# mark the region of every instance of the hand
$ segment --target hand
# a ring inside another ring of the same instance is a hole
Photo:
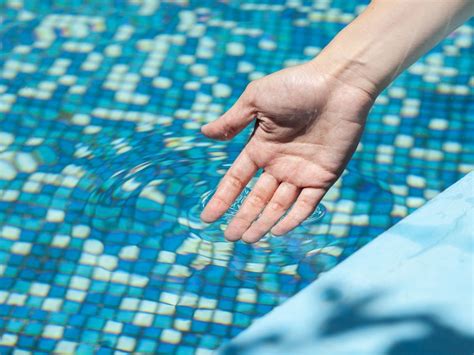
[[[228,240],[235,241],[240,239],[252,243],[262,238],[270,229],[275,236],[285,234],[303,222],[314,210],[331,185],[337,180],[351,157],[360,139],[368,112],[374,99],[363,90],[345,84],[333,76],[318,72],[315,63],[311,62],[302,65],[282,70],[250,83],[233,107],[217,120],[202,127],[202,133],[211,138],[225,140],[233,137],[256,118],[256,125],[252,137],[221,181],[216,192],[200,216],[206,222],[213,222],[223,215],[257,171],[263,169],[262,173],[251,192],[226,229],[225,235]],[[280,221],[285,212],[291,208],[288,214]]]

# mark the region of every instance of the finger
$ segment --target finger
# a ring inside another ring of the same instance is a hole
[[[298,196],[300,189],[293,185],[285,182],[282,182],[278,188],[270,201],[260,216],[243,235],[242,238],[245,242],[253,243],[261,239],[291,206]]]
[[[210,138],[221,140],[227,140],[232,138],[245,128],[254,118],[255,114],[249,103],[248,98],[249,94],[247,89],[233,106],[217,120],[205,125],[201,128],[201,132],[205,135]]]
[[[324,190],[320,189],[312,188],[304,188],[301,192],[297,200],[287,215],[271,230],[272,234],[277,235],[281,235],[285,234],[296,227],[312,214],[318,204],[322,198],[324,194]]]
[[[205,207],[201,215],[202,220],[209,223],[214,221],[221,217],[239,195],[243,189],[258,170],[258,168],[252,160],[248,156],[244,150],[238,157],[219,184],[216,192]]]
[[[228,240],[235,241],[241,238],[243,234],[257,217],[274,194],[278,187],[279,183],[274,177],[267,173],[263,173],[253,188],[251,192],[247,197],[239,210],[228,226],[225,232],[225,236]]]

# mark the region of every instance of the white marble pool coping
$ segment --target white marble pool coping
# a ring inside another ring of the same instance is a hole
[[[313,354],[374,354],[433,353],[474,354],[474,171],[446,190],[424,206],[397,224],[283,304],[262,318],[220,350],[221,354]]]

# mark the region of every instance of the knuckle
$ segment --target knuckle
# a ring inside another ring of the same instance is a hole
[[[255,80],[251,81],[247,84],[245,91],[249,93],[250,93],[254,90],[257,83],[257,81]]]
[[[217,194],[213,196],[212,201],[214,205],[214,206],[227,205],[228,203],[224,198]]]
[[[259,207],[265,204],[266,202],[265,198],[262,196],[258,194],[254,194],[250,196],[249,197],[248,201],[250,205],[255,207]]]
[[[247,104],[251,106],[255,104],[257,93],[257,85],[258,87],[257,81],[251,81],[246,87],[242,96],[242,98],[245,102]]]
[[[304,216],[297,212],[292,212],[294,213],[289,213],[286,217],[289,223],[287,224],[292,228],[293,228],[301,223],[305,218]]]
[[[310,213],[314,208],[315,207],[313,203],[310,200],[303,198],[299,201],[298,202],[298,208],[306,213]]]
[[[245,186],[244,185],[243,181],[236,176],[231,174],[228,177],[228,183],[233,187],[237,189],[241,189]]]
[[[269,206],[273,211],[281,211],[285,209],[285,208],[284,204],[280,201],[279,200],[275,200],[270,203]]]

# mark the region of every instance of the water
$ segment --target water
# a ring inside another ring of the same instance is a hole
[[[212,196],[216,191],[216,189],[207,191],[201,195],[200,202],[189,209],[188,220],[188,225],[192,228],[197,230],[200,237],[208,240],[217,242],[222,240],[223,233],[232,219],[236,214],[251,191],[256,179],[247,185],[230,207],[219,220],[211,224],[206,223],[200,220],[200,214]],[[286,237],[291,239],[291,236],[299,232],[305,231],[305,227],[309,227],[315,224],[323,217],[326,212],[325,207],[321,204],[316,207],[314,212],[295,230]],[[261,239],[266,240],[273,240],[275,237],[270,231]],[[229,168],[229,164],[225,164],[225,168]],[[308,236],[307,239],[313,239],[312,236]],[[287,215],[287,211],[280,219]]]
[[[474,131],[470,73],[472,66],[472,22],[460,29],[399,78],[378,100],[371,113],[363,140],[352,162],[309,221],[284,237],[267,236],[255,245],[225,242],[222,231],[248,190],[224,218],[208,226],[198,219],[201,208],[245,143],[249,131],[227,143],[210,141],[199,133],[200,125],[216,118],[233,103],[249,80],[312,57],[355,15],[359,2],[341,1],[324,2],[240,1],[113,2],[97,1],[41,2],[8,0],[1,12],[6,17],[0,29],[4,43],[0,53],[0,274],[0,353],[16,348],[27,351],[92,353],[120,351],[181,354],[209,352],[327,271],[470,170],[474,161],[474,147],[466,132]]]

